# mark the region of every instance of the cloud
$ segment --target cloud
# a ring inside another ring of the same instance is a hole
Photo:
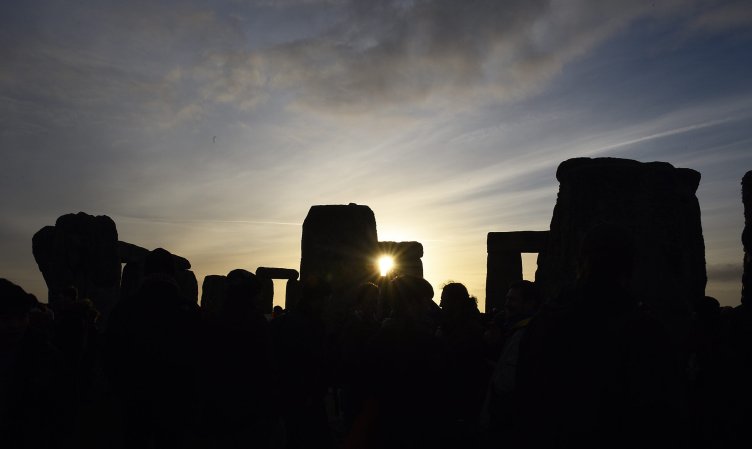
[[[272,8],[284,11],[305,6],[327,10],[326,19],[315,21],[325,23],[309,33],[298,31],[300,37],[252,49],[241,46],[232,52],[213,52],[192,69],[202,87],[203,99],[245,108],[263,104],[270,96],[283,92],[295,105],[323,112],[370,112],[379,107],[442,103],[455,109],[464,104],[520,98],[543,88],[562,68],[640,19],[668,19],[688,23],[687,29],[704,32],[710,29],[720,31],[737,27],[749,8],[738,2],[668,1],[661,2],[512,0],[503,2],[488,0],[382,0],[365,2],[344,0],[333,2],[282,2]],[[256,7],[271,8],[267,2],[252,2]]]
[[[444,0],[426,1],[381,0],[370,2],[346,1],[339,20],[320,34],[284,43],[249,54],[214,54],[196,70],[208,79],[206,95],[222,103],[231,97],[242,105],[252,104],[267,90],[295,90],[300,104],[319,108],[356,110],[371,108],[376,105],[403,104],[437,97],[505,98],[523,95],[538,87],[561,69],[563,65],[585,52],[635,18],[656,13],[647,2],[552,2],[539,0],[487,1]]]
[[[718,1],[704,2],[700,5],[699,12],[690,22],[689,26],[697,30],[713,32],[722,32],[730,30],[744,29],[749,27],[752,23],[752,4],[744,0],[737,0],[733,1]]]
[[[707,265],[707,274],[709,281],[718,282],[730,282],[741,283],[741,281],[743,270],[741,263],[737,264],[723,264]]]

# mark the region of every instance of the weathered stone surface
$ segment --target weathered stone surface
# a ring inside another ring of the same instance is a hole
[[[636,257],[632,285],[634,293],[663,317],[685,316],[693,299],[703,297],[706,281],[704,246],[698,201],[695,194],[700,180],[700,174],[694,170],[678,168],[663,162],[643,163],[631,160],[607,158],[579,158],[562,162],[557,171],[560,188],[553,215],[545,257],[540,257],[536,280],[546,295],[551,297],[576,279],[576,262],[580,244],[585,234],[595,225],[605,222],[617,223],[630,229],[635,237]]]
[[[414,241],[403,242],[383,241],[378,243],[379,251],[379,255],[385,254],[391,256],[394,261],[394,267],[392,271],[394,275],[406,274],[423,277],[423,271],[422,258],[424,253],[422,244]]]
[[[264,278],[273,279],[280,279],[297,280],[299,276],[298,271],[293,269],[280,268],[262,267],[258,267],[255,274],[260,277]]]
[[[300,278],[304,283],[309,277],[314,276],[330,283],[336,295],[356,286],[363,282],[375,279],[378,275],[374,262],[378,247],[375,217],[371,209],[366,206],[351,204],[349,205],[327,205],[311,207],[303,225],[301,252],[301,261]]]
[[[93,216],[80,212],[76,214],[67,214],[58,218],[55,225],[45,227],[35,234],[32,240],[32,252],[48,287],[48,299],[54,304],[56,292],[63,288],[72,285],[76,287],[80,297],[90,299],[101,314],[104,323],[119,296],[121,267],[118,251],[118,237],[115,223],[107,216]]]
[[[227,284],[226,276],[220,275],[209,275],[204,278],[202,286],[201,307],[209,313],[216,316],[220,315],[226,294]]]
[[[549,231],[519,231],[517,232],[490,232],[487,237],[487,246],[488,256],[487,260],[486,299],[485,312],[490,314],[502,310],[506,297],[507,291],[511,283],[523,279],[522,262],[521,253],[539,253],[539,257],[544,252],[548,238]]]
[[[744,267],[742,283],[742,303],[746,305],[752,305],[752,171],[748,171],[744,176],[742,182],[742,194],[744,209],[745,225],[742,236],[742,240],[744,251]]]

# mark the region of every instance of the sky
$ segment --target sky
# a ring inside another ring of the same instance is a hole
[[[743,252],[740,239],[744,223],[739,181],[752,164],[752,3],[747,1],[473,0],[168,0],[30,0],[0,4],[0,274],[44,299],[47,290],[31,253],[32,234],[68,212],[108,215],[116,222],[120,239],[149,249],[163,247],[190,260],[198,279],[242,267],[252,272],[259,266],[299,268],[301,227],[310,205],[364,203],[375,212],[379,240],[418,240],[424,245],[424,275],[437,289],[449,280],[465,283],[482,307],[485,301],[486,237],[489,231],[548,230],[558,188],[555,173],[559,163],[571,157],[614,157],[665,162],[699,171],[703,175],[697,194],[701,206],[708,275],[707,293],[732,306],[739,303]],[[531,278],[535,259],[525,258],[526,277]]]

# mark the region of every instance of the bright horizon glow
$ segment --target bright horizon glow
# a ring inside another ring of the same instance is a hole
[[[384,256],[379,257],[378,262],[381,277],[384,277],[391,271],[394,266],[394,261],[392,257],[387,255],[382,255]]]

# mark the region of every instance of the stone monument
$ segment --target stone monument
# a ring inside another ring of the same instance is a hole
[[[704,297],[706,278],[704,245],[699,204],[695,194],[700,181],[700,174],[694,170],[674,167],[666,162],[643,163],[631,160],[610,158],[575,158],[559,164],[556,176],[560,186],[544,257],[540,257],[536,280],[546,296],[553,297],[576,280],[576,263],[580,244],[585,234],[595,225],[606,222],[623,225],[633,233],[635,244],[635,267],[631,286],[634,294],[659,315],[670,320],[674,317],[687,317],[693,300]]]
[[[291,285],[297,282],[300,273],[293,269],[262,267],[258,267],[255,273],[262,285],[262,292],[261,290],[263,309],[264,313],[271,314],[273,309],[274,291],[273,279],[283,279],[287,280],[286,289],[286,302],[293,302],[294,293],[291,292]]]
[[[79,297],[90,299],[101,315],[104,323],[112,308],[119,298],[121,270],[121,264],[118,249],[118,236],[116,226],[113,220],[106,216],[94,216],[81,212],[75,214],[67,214],[58,218],[54,226],[45,226],[34,235],[32,241],[32,252],[48,288],[48,300],[53,307],[59,290],[73,285],[78,291]]]
[[[519,231],[517,232],[492,232],[487,235],[487,253],[486,301],[485,312],[489,314],[503,309],[507,291],[511,283],[523,279],[522,261],[521,253],[538,253],[540,259],[545,249],[549,231]]]

